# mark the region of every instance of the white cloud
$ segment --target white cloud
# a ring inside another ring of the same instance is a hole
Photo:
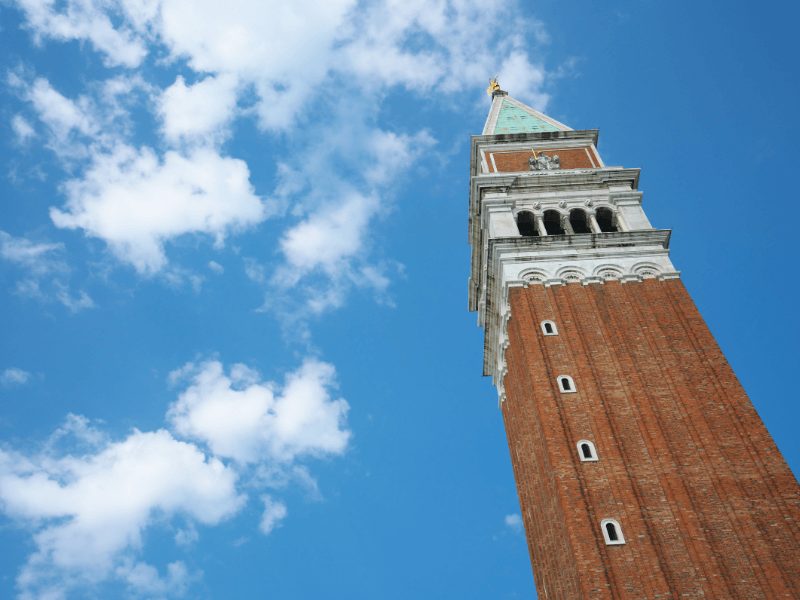
[[[521,532],[523,529],[523,523],[520,513],[513,513],[505,516],[504,521],[505,525],[511,529],[516,532]]]
[[[165,576],[161,576],[156,568],[146,563],[126,560],[115,569],[115,575],[126,583],[134,594],[152,598],[162,598],[168,596],[183,596],[192,578],[185,564],[181,561],[176,561],[168,564]]]
[[[399,174],[404,174],[420,156],[430,152],[436,142],[429,132],[424,130],[414,135],[397,134],[393,132],[375,129],[367,136],[362,153],[370,157],[364,176],[367,183],[373,186],[384,186],[397,179]]]
[[[43,0],[18,0],[26,15],[28,25],[38,36],[88,40],[109,62],[134,67],[140,64],[149,43],[166,50],[171,60],[186,60],[195,73],[227,76],[251,85],[258,98],[256,111],[264,128],[287,129],[315,94],[334,77],[341,77],[367,91],[398,85],[420,92],[443,91],[449,93],[483,85],[505,62],[509,74],[532,75],[534,79],[525,83],[525,90],[536,89],[539,67],[532,68],[529,59],[517,60],[514,56],[527,50],[525,35],[531,33],[538,44],[547,43],[547,33],[536,19],[519,17],[519,5],[498,0],[384,0],[362,3],[351,0],[281,2],[277,0],[235,0],[222,4],[209,0],[70,0],[57,4]],[[216,124],[224,121],[219,110],[225,102],[213,108]],[[486,35],[492,31],[503,31],[503,35]]]
[[[109,137],[100,126],[98,110],[90,98],[84,95],[74,100],[63,95],[54,88],[48,80],[40,77],[27,84],[20,78],[14,78],[13,82],[26,100],[30,103],[46,132],[45,143],[52,151],[65,161],[85,158],[88,152],[86,140],[98,143]]]
[[[69,290],[67,286],[60,282],[55,282],[55,298],[72,313],[76,313],[86,309],[92,308],[96,305],[93,300],[84,290],[80,290],[74,293]]]
[[[218,361],[184,365],[169,376],[174,384],[187,380],[187,385],[166,414],[175,431],[135,431],[117,441],[83,416],[70,414],[36,453],[23,453],[0,447],[0,511],[31,529],[34,549],[16,579],[22,598],[62,598],[77,590],[109,583],[126,586],[134,596],[159,597],[182,594],[196,577],[180,560],[160,568],[143,561],[146,534],[154,527],[173,528],[175,544],[185,547],[194,544],[199,536],[197,525],[214,525],[237,514],[246,501],[244,488],[261,492],[299,484],[313,499],[321,497],[316,482],[299,459],[342,454],[351,435],[345,426],[347,401],[332,397],[335,371],[330,364],[311,359],[286,377],[282,386],[261,380],[256,372],[242,364],[232,365],[228,376]],[[265,535],[281,524],[289,512],[284,502],[262,492],[263,511],[258,526]],[[207,444],[213,454],[206,454],[196,442]]]
[[[524,51],[518,49],[511,52],[502,63],[498,72],[498,78],[502,83],[503,88],[507,90],[513,90],[515,97],[524,98],[527,104],[531,105],[541,110],[545,109],[549,101],[549,95],[542,91],[546,75],[544,69],[540,66],[532,64]]]
[[[226,137],[225,126],[233,116],[237,101],[237,82],[235,77],[222,75],[215,77],[208,77],[188,87],[180,75],[173,84],[163,92],[159,101],[158,110],[163,123],[163,131],[167,140],[174,142],[184,139],[195,139],[207,144],[210,139],[220,139]]]
[[[37,243],[22,237],[14,237],[4,231],[0,231],[0,258],[24,268],[34,275],[44,275],[49,273],[63,271],[66,267],[58,256],[63,250],[63,245],[59,243]]]
[[[24,12],[27,20],[27,25],[37,37],[50,37],[60,40],[89,40],[104,56],[109,65],[137,66],[146,54],[143,42],[126,27],[115,27],[109,15],[103,9],[113,10],[114,2],[98,2],[74,0],[57,4],[51,0],[17,0],[17,3]]]
[[[175,543],[180,546],[190,546],[196,543],[199,539],[199,533],[196,527],[193,523],[189,523],[187,526],[177,531],[174,536]]]
[[[78,444],[96,450],[108,444],[110,440],[106,434],[102,431],[87,418],[85,416],[69,413],[62,424],[51,434],[46,443],[45,448],[49,452],[55,449],[63,442],[69,442]]]
[[[22,278],[17,281],[15,289],[20,296],[31,298],[45,302],[58,301],[71,312],[75,313],[94,306],[94,302],[84,290],[72,292],[66,281],[71,270],[63,258],[64,244],[57,243],[35,242],[23,237],[15,237],[0,229],[0,259],[12,264],[23,271]]]
[[[213,260],[208,262],[208,268],[214,273],[220,275],[218,274],[223,274],[225,269],[224,268],[221,264]]]
[[[258,114],[264,127],[279,129],[287,128],[315,88],[325,78],[333,59],[331,50],[348,11],[356,6],[355,0],[332,0],[322,3],[311,0],[284,2],[277,0],[236,0],[223,4],[209,0],[164,0],[160,5],[160,18],[151,22],[161,42],[167,46],[173,56],[186,58],[195,72],[233,75],[253,85],[259,98]]]
[[[29,381],[31,377],[31,373],[22,369],[15,367],[8,367],[0,375],[0,384],[7,386],[23,385]]]
[[[305,202],[295,208],[305,210],[307,216],[284,232],[280,240],[280,246],[285,262],[275,272],[272,282],[283,293],[298,285],[305,298],[306,309],[315,315],[342,305],[352,286],[372,289],[383,301],[389,284],[384,265],[370,264],[368,249],[373,238],[371,232],[376,220],[392,210],[393,193],[398,179],[406,174],[420,157],[431,154],[436,142],[426,130],[413,135],[401,134],[370,127],[357,115],[345,111],[328,129],[321,132],[318,144],[302,153],[304,159],[297,169],[285,169],[295,180],[308,183],[310,190],[289,187],[289,194],[303,194]],[[345,181],[344,173],[351,173],[364,182],[357,186]],[[336,131],[350,131],[352,135],[344,140]],[[294,306],[291,311],[295,317],[299,314]],[[306,156],[315,156],[316,160],[307,160]],[[314,283],[304,286],[312,277]],[[285,188],[282,180],[277,187]]]
[[[16,90],[20,97],[29,103],[41,125],[42,136],[45,146],[52,150],[71,171],[102,149],[108,149],[118,144],[130,134],[132,127],[130,108],[145,97],[154,95],[152,86],[145,82],[140,75],[117,75],[101,82],[91,82],[87,85],[88,93],[70,99],[54,88],[47,79],[40,77],[30,80],[19,73],[12,72],[7,77],[10,87]],[[18,137],[25,136],[27,140],[36,133],[22,116],[18,115],[12,122]]]
[[[244,270],[246,277],[255,283],[264,284],[267,280],[266,272],[263,266],[259,264],[256,260],[251,257],[244,257],[243,262]]]
[[[249,171],[244,161],[222,156],[210,149],[197,149],[186,155],[171,151],[166,153],[162,161],[150,148],[136,149],[126,145],[118,145],[113,151],[96,155],[92,164],[82,178],[70,180],[65,185],[68,200],[63,210],[52,208],[50,214],[55,225],[64,228],[81,228],[89,235],[104,240],[119,259],[132,265],[142,274],[152,274],[166,267],[165,243],[179,236],[189,234],[207,234],[213,236],[216,245],[221,246],[226,235],[261,222],[266,216],[264,204],[255,194],[249,180]]]
[[[281,522],[285,519],[288,513],[286,505],[280,501],[276,501],[266,494],[262,498],[264,508],[259,526],[259,528],[264,535],[271,533],[276,527],[280,526]]]
[[[97,132],[97,127],[90,115],[86,105],[86,99],[80,99],[77,103],[63,95],[53,88],[49,81],[43,78],[37,78],[31,86],[28,92],[28,97],[43,123],[49,127],[60,138],[66,138],[73,130],[85,135],[91,135]]]
[[[370,219],[379,206],[377,198],[364,196],[352,190],[337,202],[327,205],[287,231],[279,243],[289,265],[285,273],[287,278],[297,279],[304,274],[320,267],[332,275],[343,260],[351,257],[362,248],[365,232]]]
[[[35,131],[32,125],[21,115],[17,114],[11,119],[11,125],[17,140],[21,144],[25,144],[32,138],[35,136]]]
[[[137,564],[133,559],[141,551],[144,531],[155,522],[179,515],[211,526],[237,512],[245,500],[236,490],[237,474],[217,459],[206,457],[195,445],[177,440],[166,430],[150,432],[135,431],[122,441],[108,442],[88,454],[59,456],[47,453],[30,457],[0,449],[0,506],[8,516],[27,522],[34,530],[35,549],[17,579],[23,595],[46,597],[47,593],[86,583],[98,583],[116,576],[136,588],[156,590],[170,581],[176,585],[185,579],[182,566],[170,567],[166,581],[159,578],[152,567]]]
[[[313,1],[235,0],[222,4],[209,0],[66,0],[60,3],[20,0],[30,28],[40,36],[87,40],[112,63],[139,66],[147,47],[160,60],[185,63],[193,72],[154,96],[164,138],[174,146],[217,146],[228,137],[234,117],[256,115],[263,129],[290,130],[300,117],[310,122],[341,98],[340,114],[316,130],[334,149],[326,151],[318,141],[296,150],[296,160],[282,160],[275,195],[281,205],[292,205],[301,222],[291,225],[279,241],[288,263],[307,274],[317,269],[344,277],[314,300],[320,309],[340,303],[350,285],[371,286],[370,281],[386,281],[386,275],[365,256],[369,227],[386,199],[386,192],[434,140],[425,132],[410,136],[373,127],[387,90],[400,86],[439,105],[461,92],[460,103],[473,104],[490,76],[498,73],[505,88],[543,109],[549,99],[543,89],[548,73],[530,54],[530,38],[543,45],[548,37],[541,23],[530,17],[519,18],[519,5],[499,0],[378,0],[362,3],[352,0]],[[133,149],[118,137],[90,153],[94,160],[83,178],[69,182],[70,198],[66,211],[52,213],[58,226],[82,227],[87,234],[104,239],[118,257],[133,264],[140,273],[153,273],[165,267],[164,242],[185,233],[207,233],[220,239],[229,226],[205,223],[217,209],[207,206],[187,216],[182,208],[173,211],[173,198],[187,199],[194,182],[176,182],[171,173],[199,156],[185,151],[156,159],[150,149]],[[70,102],[37,80],[42,117],[56,136],[100,130],[87,116],[85,97]],[[210,171],[223,189],[233,161],[217,154]],[[312,257],[322,241],[335,241],[330,257]],[[332,175],[347,153],[355,155],[344,174]],[[301,174],[307,185],[287,184],[286,173]],[[255,224],[264,217],[248,213],[238,224]],[[298,283],[302,277],[281,275],[276,281]],[[365,266],[379,277],[363,277]],[[333,217],[328,228],[320,213]],[[503,35],[487,35],[486,31],[504,31]],[[228,204],[243,209],[242,201]],[[309,233],[307,245],[299,238]]]
[[[451,93],[467,89],[478,90],[486,84],[489,77],[498,73],[502,64],[518,53],[525,53],[528,45],[524,35],[531,28],[538,43],[546,42],[546,33],[539,22],[519,15],[521,7],[515,3],[498,0],[441,0],[434,2],[427,0],[386,0],[366,4],[361,11],[353,13],[350,34],[341,47],[337,70],[357,77],[369,85],[400,86],[426,94],[437,91]],[[534,84],[527,84],[526,90],[532,88]],[[498,31],[503,35],[492,35]]]
[[[168,411],[168,419],[177,433],[185,437],[204,441],[215,455],[233,459],[241,464],[269,461],[289,463],[304,455],[319,456],[343,453],[351,436],[344,424],[349,406],[343,398],[333,399],[335,370],[331,364],[307,359],[298,370],[288,375],[282,387],[270,382],[260,381],[257,373],[241,364],[234,365],[227,376],[218,361],[210,361],[197,365],[190,363],[173,375],[172,379],[190,378],[190,384]]]

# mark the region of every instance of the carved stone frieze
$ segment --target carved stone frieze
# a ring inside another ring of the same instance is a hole
[[[528,162],[530,171],[547,171],[560,169],[561,165],[559,155],[555,154],[551,156],[545,155],[543,152],[538,154],[534,151]]]

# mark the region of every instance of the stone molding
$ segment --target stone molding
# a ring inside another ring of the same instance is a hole
[[[668,258],[669,230],[648,230],[643,231],[552,236],[541,238],[500,238],[489,240],[486,275],[484,282],[485,295],[478,304],[478,322],[484,329],[484,375],[492,376],[501,404],[505,399],[504,378],[507,371],[505,351],[508,346],[508,323],[511,316],[509,293],[511,288],[535,285],[551,286],[560,285],[602,285],[609,281],[618,281],[624,284],[639,282],[649,279],[667,280],[681,277]]]

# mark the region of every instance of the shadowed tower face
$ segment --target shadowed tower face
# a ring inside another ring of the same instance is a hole
[[[597,130],[576,131],[515,100],[494,85],[490,112],[482,135],[471,138],[470,236],[472,251],[469,303],[485,332],[484,374],[493,376],[499,395],[539,598],[800,598],[800,492],[796,481],[684,287],[669,257],[670,231],[652,228],[643,210],[638,169],[606,166],[597,150]]]

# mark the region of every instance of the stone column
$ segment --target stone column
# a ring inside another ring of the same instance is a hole
[[[547,236],[548,234],[541,214],[535,214],[535,224],[540,236]]]
[[[596,216],[594,212],[589,212],[589,223],[592,233],[601,233],[601,230],[597,221]]]
[[[567,215],[561,215],[561,224],[563,229],[566,234],[570,235],[574,235],[574,231],[571,224],[568,213]]]

